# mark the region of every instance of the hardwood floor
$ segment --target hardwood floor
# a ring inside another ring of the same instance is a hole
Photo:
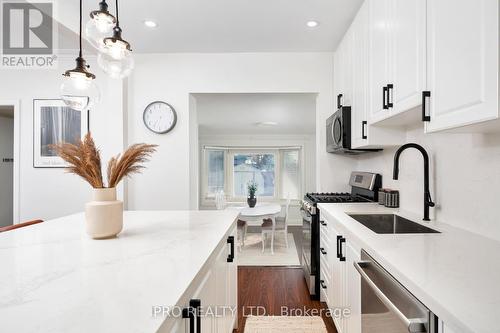
[[[238,328],[235,332],[242,333],[247,315],[307,315],[306,310],[310,310],[317,311],[316,315],[320,314],[319,310],[326,311],[326,306],[320,302],[310,300],[308,291],[301,268],[291,267],[238,267]],[[328,333],[337,333],[332,319],[323,315],[323,317]],[[289,314],[282,312],[282,307],[287,307]],[[290,313],[295,308],[296,313]]]

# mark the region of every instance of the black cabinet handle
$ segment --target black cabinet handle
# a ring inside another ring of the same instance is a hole
[[[340,241],[342,237],[343,236],[337,235],[336,240],[337,238],[337,258],[340,258],[341,257],[340,248]]]
[[[429,91],[423,91],[422,94],[422,121],[427,122],[429,122],[431,119],[430,115],[427,115],[427,103],[429,99],[431,96],[431,92]]]
[[[191,299],[190,302],[190,307],[191,307],[195,310],[196,328],[197,333],[201,333],[201,312],[200,314],[201,308],[201,300],[199,299]]]
[[[326,250],[324,248],[320,248],[320,252],[325,255],[327,254]]]
[[[387,107],[389,108],[393,108],[393,88],[394,88],[393,84],[388,84],[387,87]]]
[[[324,282],[324,280],[320,280],[320,284],[323,289],[327,289],[327,287]]]
[[[365,130],[367,125],[367,121],[362,121],[362,139],[367,139],[367,136]]]
[[[340,109],[342,106],[342,102],[343,94],[339,94],[338,96],[337,94],[337,109]]]
[[[383,109],[387,109],[389,108],[387,102],[387,100],[388,88],[389,87],[385,86],[383,88]]]
[[[233,262],[234,258],[234,236],[229,236],[227,239],[227,243],[230,244],[230,253],[227,258],[227,262]]]
[[[182,318],[187,319],[189,319],[189,332],[191,333],[195,333],[195,310],[193,307],[189,306],[189,307],[182,309]]]
[[[326,226],[327,226],[327,223],[325,221],[321,220],[320,223],[321,225]]]
[[[342,261],[346,261],[346,257],[343,255],[342,250],[342,243],[345,243],[346,239],[345,238],[341,236],[341,237],[339,241],[339,260]]]

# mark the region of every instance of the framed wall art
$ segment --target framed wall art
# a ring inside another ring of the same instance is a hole
[[[35,99],[33,103],[33,166],[36,168],[63,168],[68,166],[55,152],[51,145],[62,142],[77,144],[89,131],[89,111],[78,111],[68,107],[61,99]]]

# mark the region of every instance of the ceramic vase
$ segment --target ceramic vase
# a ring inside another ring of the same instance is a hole
[[[88,235],[94,239],[103,239],[115,237],[117,235],[121,232],[123,225],[123,202],[116,199],[116,188],[101,188],[97,189],[93,189],[93,194],[92,201],[87,203],[85,207],[86,225],[86,231]]]
[[[247,202],[249,207],[251,208],[255,207],[257,200],[257,198],[255,197],[249,197],[248,199],[247,197]]]

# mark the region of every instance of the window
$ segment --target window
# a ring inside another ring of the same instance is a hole
[[[233,193],[234,197],[238,197],[247,196],[247,184],[254,181],[257,185],[257,196],[275,197],[275,154],[266,154],[252,153],[250,154],[235,154],[233,160]]]
[[[229,201],[243,201],[247,196],[247,184],[252,181],[258,183],[257,196],[265,200],[285,199],[288,195],[291,199],[299,199],[303,190],[303,170],[301,162],[302,151],[300,147],[294,148],[234,148],[230,147],[220,148],[204,148],[204,160],[202,168],[202,200],[207,203],[213,199],[215,194],[224,191]]]
[[[224,150],[206,150],[207,170],[207,194],[214,194],[224,190],[224,179],[225,165]]]
[[[299,150],[287,150],[282,152],[281,156],[282,158],[282,162],[281,164],[282,168],[281,173],[282,177],[281,182],[281,192],[284,198],[290,197],[292,199],[299,199],[301,190],[300,185],[299,160]]]

